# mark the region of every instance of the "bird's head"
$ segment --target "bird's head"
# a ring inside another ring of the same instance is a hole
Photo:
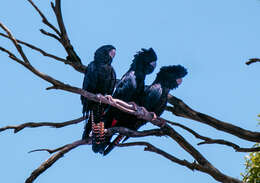
[[[106,45],[102,46],[95,51],[94,60],[95,62],[105,64],[111,64],[114,57],[116,53],[116,48],[114,46],[110,45]]]
[[[141,51],[137,52],[137,53],[134,57],[133,64],[132,62],[131,69],[133,69],[138,70],[146,74],[149,74],[153,72],[156,67],[156,64],[157,56],[153,49],[154,48],[146,49],[142,48]]]
[[[186,76],[187,74],[187,69],[180,65],[174,65],[172,66],[167,66],[161,67],[160,71],[157,73],[156,80],[155,79],[154,83],[159,83],[164,87],[168,87],[166,88],[172,89],[176,88],[181,84],[182,80],[182,78]]]

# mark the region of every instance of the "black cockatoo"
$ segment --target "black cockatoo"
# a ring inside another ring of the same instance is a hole
[[[155,80],[151,85],[146,87],[144,93],[140,98],[141,98],[141,106],[145,107],[148,111],[153,112],[158,116],[160,116],[163,112],[166,106],[167,102],[167,97],[170,91],[171,90],[176,88],[181,84],[182,80],[182,78],[186,76],[187,72],[187,71],[183,66],[179,65],[175,66],[176,65],[172,66],[165,66],[160,69]],[[137,117],[133,117],[128,120],[126,119],[120,126],[128,128],[132,130],[137,130],[147,122],[147,121],[142,120],[135,118]],[[108,146],[104,152],[104,155],[108,154],[114,147],[117,143],[118,144],[123,137],[122,135],[118,135],[116,139]],[[128,139],[128,137],[124,140],[124,141]]]
[[[115,55],[116,50],[114,46],[110,45],[105,45],[98,48],[95,52],[94,56],[94,60],[89,64],[86,70],[82,88],[87,91],[95,94],[110,95],[112,94],[116,81],[116,75],[114,70],[111,64],[113,59]],[[88,117],[88,122],[86,123],[82,138],[82,139],[86,139],[89,135],[92,129],[93,140],[92,144],[93,142],[92,148],[94,152],[97,152],[98,147],[104,139],[104,123],[100,119],[101,115],[103,114],[105,105],[97,102],[90,101],[82,95],[81,100],[83,107],[83,115]]]
[[[143,49],[135,55],[132,63],[129,70],[124,74],[122,78],[118,83],[115,91],[112,98],[116,98],[127,102],[133,102],[140,105],[140,95],[143,95],[144,89],[144,82],[146,75],[152,73],[156,66],[157,55],[152,48],[148,49]],[[103,117],[103,121],[105,122],[105,128],[109,128],[114,126],[123,123],[133,116],[131,116],[113,107],[109,107],[106,113]],[[104,144],[103,148],[98,151],[102,153],[106,145]],[[109,142],[111,137],[106,138],[107,143]]]

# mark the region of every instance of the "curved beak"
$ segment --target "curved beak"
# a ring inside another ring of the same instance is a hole
[[[178,78],[176,81],[179,86],[182,82],[182,78]]]
[[[113,50],[109,51],[109,54],[112,59],[114,58],[116,54],[116,50],[115,49],[111,49]]]
[[[154,61],[149,64],[154,68],[156,68],[156,61]]]

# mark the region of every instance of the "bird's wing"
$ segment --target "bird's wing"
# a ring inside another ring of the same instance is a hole
[[[130,101],[133,95],[136,90],[137,87],[136,82],[136,76],[134,75],[134,71],[131,71],[123,76],[121,80],[119,82],[113,95],[114,98],[117,98],[127,102],[131,102]]]
[[[154,110],[157,106],[157,105],[160,100],[162,93],[162,89],[160,85],[159,84],[156,84],[152,85],[146,88],[144,92],[143,100],[142,104],[144,108],[145,107],[148,111],[154,111]]]
[[[114,90],[116,83],[116,74],[113,68],[112,67],[111,76],[111,81],[110,90],[109,94],[112,94]]]
[[[93,92],[95,90],[97,81],[97,73],[95,71],[95,65],[94,63],[90,63],[87,68],[85,72],[85,76],[84,77],[82,89],[86,90],[90,92]],[[88,113],[88,99],[83,96],[81,96],[81,101],[83,106],[83,110],[82,111],[84,115],[87,113]]]

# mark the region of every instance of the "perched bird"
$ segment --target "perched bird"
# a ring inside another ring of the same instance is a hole
[[[140,105],[140,95],[143,95],[144,89],[144,82],[146,75],[152,73],[156,66],[157,55],[152,48],[148,49],[143,49],[136,54],[131,65],[129,70],[124,74],[122,78],[118,83],[115,91],[112,98],[116,98],[127,102],[133,102]],[[129,120],[132,116],[121,111],[113,107],[109,107],[106,113],[103,117],[103,121],[105,122],[105,128],[109,128],[114,126],[119,124],[119,126]],[[107,143],[109,142],[111,137],[106,138]],[[102,149],[99,151],[102,152]],[[103,151],[105,147],[104,145]]]
[[[160,69],[155,80],[151,85],[146,87],[144,92],[142,96],[140,97],[141,99],[141,106],[145,107],[148,111],[153,112],[158,116],[160,116],[163,112],[166,106],[167,102],[167,97],[170,91],[170,90],[175,89],[182,83],[182,78],[186,76],[187,72],[187,71],[183,66],[179,65],[175,66],[175,65],[171,66],[165,66]],[[132,130],[137,130],[147,122],[148,121],[138,119],[137,117],[133,117],[128,120],[126,119],[120,126],[128,128]],[[118,144],[123,137],[122,135],[118,135],[114,141],[107,147],[103,154],[106,155],[114,148],[114,146]],[[128,137],[127,136],[124,140],[124,141],[128,139]]]
[[[87,91],[95,94],[110,95],[112,94],[116,81],[116,75],[114,70],[111,64],[116,52],[115,46],[110,45],[105,45],[98,48],[95,52],[94,56],[94,60],[89,64],[86,70],[82,88]],[[83,116],[88,116],[88,122],[86,123],[82,138],[83,139],[87,139],[92,129],[93,142],[92,149],[95,153],[96,152],[104,138],[104,123],[100,120],[102,113],[103,115],[105,105],[97,102],[90,101],[82,95],[81,100],[83,107]]]

